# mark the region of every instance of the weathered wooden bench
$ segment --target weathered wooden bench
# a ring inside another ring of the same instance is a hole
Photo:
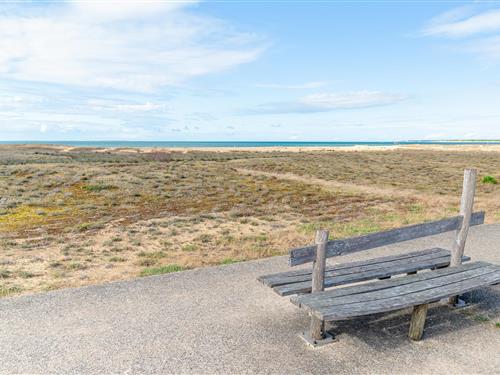
[[[261,276],[257,279],[281,296],[296,295],[291,298],[292,303],[307,311],[311,317],[310,330],[300,335],[312,346],[323,345],[334,341],[333,333],[325,331],[325,322],[344,320],[366,315],[413,307],[409,335],[412,340],[420,340],[423,334],[428,304],[447,298],[451,304],[457,305],[460,301],[457,296],[474,289],[500,283],[500,266],[482,262],[461,263],[471,259],[463,255],[469,227],[484,223],[484,212],[472,213],[477,170],[465,169],[460,215],[454,217],[341,240],[328,241],[328,232],[323,230],[317,231],[315,245],[290,250],[289,266],[313,262],[312,270],[304,269]],[[335,265],[326,267],[326,258],[353,253],[404,241],[446,232],[454,230],[456,234],[451,251],[440,248],[432,248],[406,253]],[[344,287],[324,290],[338,285]],[[353,283],[357,285],[344,286]]]

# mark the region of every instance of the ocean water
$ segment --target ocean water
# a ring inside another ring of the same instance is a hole
[[[204,148],[243,147],[349,147],[362,145],[363,146],[382,146],[405,145],[424,145],[431,144],[441,145],[446,144],[463,145],[472,144],[476,145],[483,144],[500,144],[500,141],[399,141],[377,142],[362,142],[358,141],[342,142],[325,142],[275,141],[262,142],[254,141],[0,141],[0,144],[41,144],[60,145],[80,147],[120,147],[143,148],[150,148],[154,147],[163,148]]]

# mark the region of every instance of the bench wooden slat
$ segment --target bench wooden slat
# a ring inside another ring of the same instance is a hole
[[[406,279],[403,283],[397,284],[391,287],[363,293],[350,294],[342,297],[329,297],[325,294],[319,299],[308,300],[306,303],[302,302],[301,306],[307,310],[315,310],[325,307],[329,307],[339,306],[343,308],[350,304],[356,304],[385,299],[397,296],[402,296],[432,288],[443,286],[456,282],[472,278],[496,271],[500,270],[500,268],[486,264],[481,264],[474,267],[463,268],[454,273],[436,275],[433,271],[422,274],[428,277],[413,280],[412,276],[400,278]]]
[[[445,276],[461,272],[461,269],[465,271],[476,269],[487,265],[487,263],[479,261],[464,264],[461,268],[453,267],[442,268],[431,272],[424,272],[409,276],[389,279],[338,288],[325,291],[313,294],[304,294],[291,297],[290,301],[300,307],[304,304],[310,304],[325,299],[334,299],[346,296],[367,293],[377,291],[409,284],[423,280],[427,280],[438,277]]]
[[[392,296],[387,298],[372,300],[364,302],[348,304],[343,306],[325,306],[311,311],[313,315],[323,320],[328,321],[341,320],[353,317],[391,311],[417,305],[433,302],[454,295],[461,294],[482,287],[500,283],[500,266],[490,265],[489,272],[473,277],[467,277],[445,285],[435,286],[440,278],[435,278],[427,280],[428,285],[427,289],[408,294]]]
[[[438,251],[449,251],[439,248],[431,248],[422,250],[400,254],[373,258],[365,260],[335,264],[335,265],[326,267],[325,271],[338,270],[360,266],[381,263],[388,262],[396,260],[412,258],[428,254],[436,253]],[[306,269],[294,270],[277,273],[262,275],[256,278],[264,284],[271,287],[275,286],[284,278],[306,275],[310,275],[312,272],[310,268],[304,268]]]
[[[325,288],[335,286],[343,285],[356,282],[365,281],[412,272],[435,268],[446,267],[450,264],[450,255],[448,255],[432,259],[426,259],[416,262],[402,262],[389,267],[384,267],[357,273],[351,273],[338,276],[334,274],[332,276],[326,277],[324,282]],[[272,288],[275,292],[282,296],[304,293],[309,293],[311,290],[311,281],[305,281],[282,285]],[[465,258],[464,261],[469,260],[469,258]]]
[[[381,301],[376,301],[362,304],[355,309],[351,307],[345,310],[334,309],[329,311],[327,310],[313,314],[323,320],[328,321],[339,320],[359,316],[392,311],[418,305],[435,302],[453,295],[462,294],[481,287],[488,286],[500,283],[500,270],[470,279],[458,282],[445,286],[427,290],[402,297],[395,297]]]
[[[448,250],[437,248],[432,248],[425,251],[419,252],[420,254],[414,256],[410,253],[408,257],[388,257],[382,262],[379,257],[364,261],[348,263],[327,267],[325,273],[325,277],[338,276],[354,273],[358,273],[381,268],[386,268],[408,263],[420,262],[433,259],[452,256]],[[285,273],[273,275],[261,281],[266,285],[272,287],[311,280],[311,271],[305,272],[299,275],[295,275]]]
[[[456,216],[456,217],[420,224],[395,229],[342,240],[335,240],[327,242],[326,258],[370,249],[395,243],[455,230],[461,226],[462,216]],[[312,262],[315,258],[316,254],[316,247],[313,245],[291,250],[289,262],[291,266]],[[471,215],[470,225],[478,225],[484,223],[484,212],[476,212]]]

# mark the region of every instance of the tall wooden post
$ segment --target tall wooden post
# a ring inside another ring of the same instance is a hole
[[[325,230],[317,230],[316,235],[315,244],[317,245],[316,254],[316,258],[313,263],[312,280],[312,289],[311,293],[316,293],[324,290],[325,267],[326,263],[326,248],[328,240],[329,232]],[[320,340],[325,337],[324,326],[324,321],[312,315],[309,334],[312,340]]]
[[[452,247],[451,254],[450,267],[459,266],[462,262],[462,258],[470,225],[470,221],[473,209],[475,191],[476,187],[477,169],[465,169],[464,174],[463,186],[460,209],[460,216],[462,216],[462,223],[460,227],[457,231],[455,237]],[[450,297],[450,303],[456,304],[458,300],[457,296]]]

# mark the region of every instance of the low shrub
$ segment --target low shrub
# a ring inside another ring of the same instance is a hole
[[[484,184],[497,184],[498,182],[496,178],[492,176],[488,175],[486,176],[484,176],[481,181]]]
[[[104,190],[112,190],[116,188],[115,186],[111,185],[99,184],[95,184],[97,185],[85,185],[81,188],[83,189],[90,192],[100,192]]]

